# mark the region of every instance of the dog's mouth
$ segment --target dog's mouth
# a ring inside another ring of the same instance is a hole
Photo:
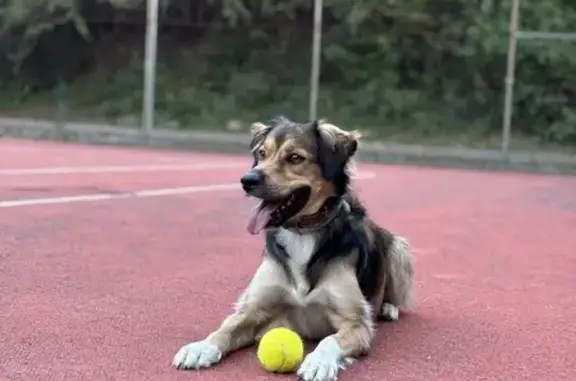
[[[287,196],[281,199],[269,200],[262,200],[253,210],[248,223],[248,232],[255,235],[267,228],[278,227],[302,210],[308,202],[311,192],[310,186],[304,186],[296,189]]]

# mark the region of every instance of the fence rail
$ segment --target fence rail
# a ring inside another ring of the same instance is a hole
[[[576,33],[560,32],[550,32],[530,31],[526,31],[518,30],[516,34],[517,39],[536,39],[553,40],[557,40],[576,41]]]

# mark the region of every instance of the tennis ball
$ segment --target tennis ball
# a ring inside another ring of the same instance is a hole
[[[262,337],[259,343],[257,351],[257,356],[264,369],[270,372],[283,373],[291,373],[295,371],[302,361],[304,352],[304,346],[301,337],[295,332],[287,328],[279,327],[267,331]]]

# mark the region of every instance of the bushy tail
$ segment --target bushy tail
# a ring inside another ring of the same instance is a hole
[[[390,303],[398,307],[412,308],[415,305],[413,285],[413,281],[414,271],[412,259],[412,250],[407,240],[399,236],[395,236],[392,244],[389,249],[388,256],[388,267],[389,271],[384,302]]]

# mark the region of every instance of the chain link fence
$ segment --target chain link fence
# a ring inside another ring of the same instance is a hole
[[[368,140],[420,145],[541,151],[546,150],[572,152],[576,138],[576,35],[562,29],[576,21],[576,7],[554,0],[536,9],[533,0],[485,0],[469,4],[463,1],[429,2],[414,0],[400,5],[391,0],[372,6],[367,2],[302,2],[282,3],[226,1],[217,4],[207,1],[135,1],[87,2],[77,10],[82,17],[62,22],[55,19],[36,21],[39,31],[27,46],[22,37],[18,47],[3,46],[10,53],[0,63],[0,71],[13,73],[1,82],[0,116],[48,120],[58,123],[87,123],[150,130],[245,132],[252,122],[281,114],[301,122],[318,116],[348,128],[360,129]]]

